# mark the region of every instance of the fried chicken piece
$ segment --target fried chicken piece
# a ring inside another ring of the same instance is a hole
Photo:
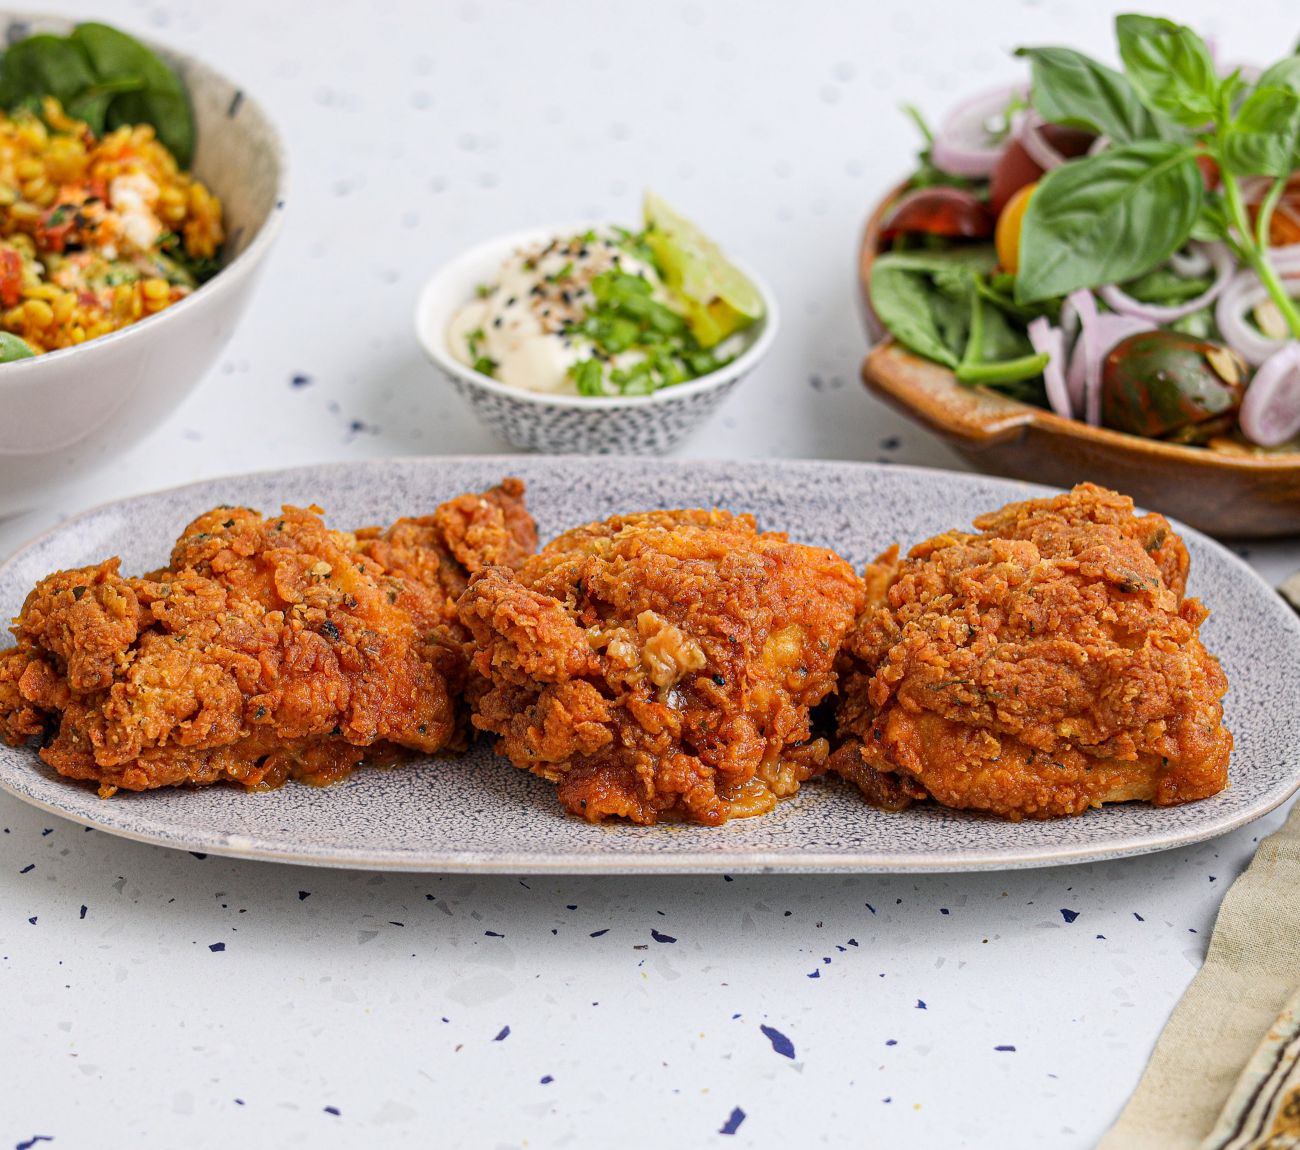
[[[1014,504],[974,520],[978,535],[952,531],[919,544],[901,562],[894,547],[867,570],[869,604],[844,645],[838,727],[844,741],[832,757],[831,768],[860,785],[870,800],[894,809],[928,796],[947,806],[988,811],[1013,819],[1074,815],[1107,802],[1148,800],[1161,807],[1208,797],[1225,787],[1232,738],[1222,723],[1226,677],[1197,635],[1208,613],[1196,599],[1183,599],[1189,558],[1182,542],[1161,515],[1136,516],[1130,499],[1086,483],[1063,495]]]
[[[429,754],[462,743],[467,724],[457,696],[468,672],[467,634],[455,617],[454,599],[472,573],[491,563],[520,560],[536,542],[518,480],[507,480],[499,489],[450,501],[428,517],[355,534],[327,529],[318,510],[288,507],[271,519],[245,508],[217,508],[187,526],[165,568],[140,578],[123,578],[117,560],[48,576],[29,596],[13,629],[18,646],[0,654],[0,735],[13,745],[41,735],[43,760],[67,777],[99,781],[101,793],[223,780],[266,789],[293,778],[317,784],[335,781],[365,761],[394,761],[403,749]]]
[[[562,805],[594,823],[612,815],[646,825],[670,817],[716,826],[729,818],[763,813],[824,767],[828,746],[810,735],[809,710],[834,688],[834,654],[861,605],[862,585],[848,565],[831,551],[789,543],[783,534],[759,533],[752,518],[719,511],[657,511],[617,517],[565,533],[513,572],[493,567],[475,578],[459,602],[460,619],[473,632],[475,669],[492,685],[478,701],[472,723],[499,736],[497,749],[516,765],[557,783]]]

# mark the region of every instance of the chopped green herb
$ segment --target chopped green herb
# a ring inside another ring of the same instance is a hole
[[[477,356],[473,365],[474,370],[490,377],[495,378],[495,373],[498,366],[498,362],[486,356]]]
[[[479,283],[475,289],[477,298],[482,299],[486,298],[492,294],[495,290],[495,286],[483,283]]]

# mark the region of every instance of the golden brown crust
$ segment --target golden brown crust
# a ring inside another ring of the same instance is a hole
[[[393,760],[401,748],[429,754],[462,741],[465,719],[457,700],[469,668],[463,632],[449,597],[488,561],[521,557],[534,538],[517,480],[491,492],[454,499],[425,520],[403,520],[385,532],[330,531],[314,509],[286,508],[274,518],[243,508],[217,508],[193,520],[177,541],[168,567],[141,578],[122,578],[116,560],[47,577],[31,592],[13,629],[19,645],[0,655],[0,735],[13,744],[42,735],[41,758],[66,776],[99,781],[102,792],[224,780],[266,788],[292,777],[315,783],[333,782],[364,761]]]
[[[1222,725],[1223,671],[1197,637],[1205,612],[1198,601],[1182,599],[1188,565],[1186,549],[1161,516],[1136,517],[1126,497],[1086,484],[1061,497],[1015,504],[975,520],[981,534],[950,532],[920,543],[902,562],[887,554],[867,571],[873,599],[845,644],[838,732],[852,750],[841,760],[862,783],[865,770],[906,777],[943,804],[991,811],[1014,819],[1076,814],[1105,802],[1146,799],[1162,806],[1210,796],[1224,787],[1232,738]]]
[[[810,739],[809,710],[834,687],[833,654],[861,603],[861,584],[846,563],[829,551],[789,543],[783,535],[758,533],[751,517],[692,510],[621,516],[566,532],[513,573],[496,567],[477,577],[459,603],[460,618],[476,639],[475,670],[491,683],[473,718],[476,726],[499,735],[498,749],[517,765],[556,782],[563,805],[593,822],[614,815],[647,824],[669,816],[714,825],[736,815],[760,813],[825,766],[826,743]]]

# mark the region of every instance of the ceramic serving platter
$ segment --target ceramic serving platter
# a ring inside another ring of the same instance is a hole
[[[32,748],[0,748],[0,786],[25,802],[103,831],[173,848],[311,865],[418,871],[509,872],[934,872],[1025,867],[1091,861],[1168,849],[1223,834],[1279,806],[1300,784],[1300,624],[1250,568],[1215,542],[1188,530],[1192,591],[1213,609],[1202,636],[1229,674],[1226,720],[1236,739],[1229,789],[1210,800],[1166,810],[1130,804],[1063,821],[1014,823],[921,805],[903,813],[877,812],[844,783],[815,781],[768,816],[715,827],[588,825],[562,812],[549,784],[517,770],[483,743],[463,757],[417,760],[389,770],[362,770],[341,784],[321,789],[292,784],[268,794],[248,794],[234,788],[170,789],[99,800],[93,787],[65,780],[43,765]],[[1028,484],[929,470],[853,464],[782,461],[708,462],[534,457],[392,460],[326,465],[213,480],[106,505],[67,521],[0,566],[0,612],[12,616],[40,576],[117,554],[131,574],[161,565],[185,522],[214,504],[240,504],[274,512],[283,503],[321,505],[334,526],[355,527],[424,512],[452,495],[489,486],[508,473],[522,476],[544,540],[570,526],[629,510],[714,505],[755,514],[763,528],[786,530],[795,540],[833,547],[859,568],[894,540],[908,544],[1012,500],[1045,492]]]

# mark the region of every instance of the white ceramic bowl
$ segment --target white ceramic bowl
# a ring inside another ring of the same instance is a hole
[[[197,384],[226,342],[246,304],[258,271],[279,229],[285,198],[285,157],[278,133],[259,106],[237,85],[196,60],[150,43],[180,74],[189,89],[198,135],[193,170],[223,202],[227,235],[221,271],[186,299],[139,323],[80,345],[0,366],[0,516],[32,506],[61,484],[96,468],[158,425]],[[68,33],[75,21],[34,16],[8,19],[6,42],[36,32]]]
[[[455,312],[474,299],[476,286],[494,279],[505,260],[518,249],[560,236],[580,234],[596,224],[584,223],[536,228],[502,236],[470,249],[441,268],[426,283],[419,296],[415,317],[416,336],[429,358],[488,428],[516,448],[559,454],[649,454],[665,452],[707,420],[729,393],[769,350],[778,329],[778,308],[771,290],[752,270],[736,261],[761,293],[766,315],[744,333],[747,343],[739,356],[723,368],[708,375],[643,396],[617,397],[552,396],[513,389],[475,370],[454,357],[448,345],[448,329]]]

